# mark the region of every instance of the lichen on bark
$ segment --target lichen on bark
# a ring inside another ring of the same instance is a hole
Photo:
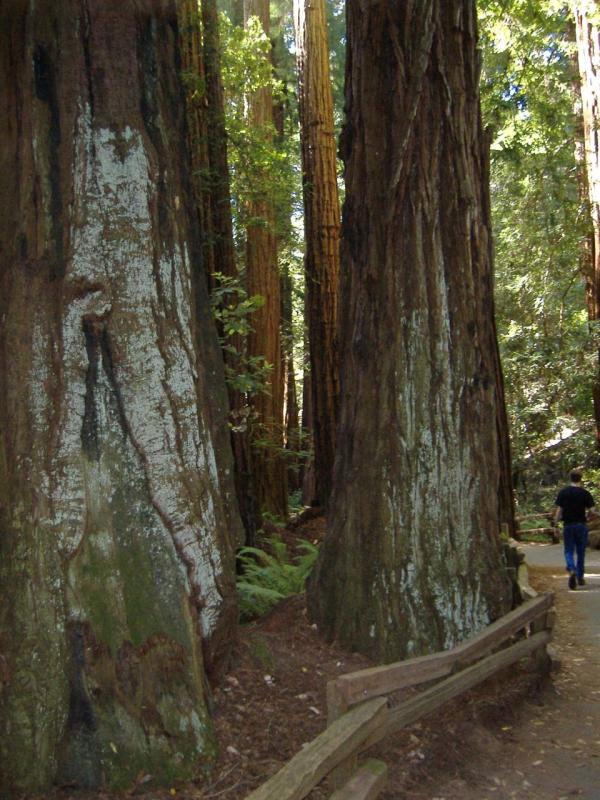
[[[340,146],[345,163],[346,195],[343,215],[340,347],[341,378],[340,419],[329,527],[309,589],[310,614],[326,635],[387,662],[449,647],[504,613],[510,605],[510,592],[499,540],[500,463],[496,411],[502,399],[497,393],[488,207],[486,196],[484,140],[479,111],[475,11],[473,0],[409,0],[404,4],[370,5],[351,0],[347,3],[348,53],[346,76],[347,118]]]
[[[188,202],[183,95],[178,83],[175,3],[38,2],[19,1],[0,8],[0,192],[4,206],[0,224],[0,487],[2,531],[0,569],[5,603],[1,612],[0,784],[9,791],[44,787],[56,779],[86,786],[127,786],[142,770],[161,783],[194,776],[214,760],[215,744],[207,703],[206,670],[219,668],[231,643],[235,616],[232,544],[240,524],[227,499],[234,495],[222,402],[225,393],[205,288],[194,281],[190,263],[199,253],[198,236]]]

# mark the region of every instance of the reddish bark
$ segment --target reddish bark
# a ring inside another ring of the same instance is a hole
[[[335,451],[339,374],[336,335],[338,310],[340,213],[337,183],[337,167],[326,16],[324,0],[295,0],[294,7],[298,72],[305,221],[306,316],[308,325],[311,377],[312,430],[314,450],[315,503],[324,506],[329,499]]]
[[[600,30],[596,20],[583,5],[575,3],[574,8],[578,62],[580,82],[580,94],[583,129],[583,154],[579,154],[579,162],[585,168],[579,171],[580,194],[584,194],[591,221],[591,235],[585,240],[582,255],[582,268],[585,274],[588,315],[594,331],[600,318],[600,146],[598,136],[600,123]],[[596,437],[596,448],[600,452],[600,344],[597,340],[598,334],[594,333],[596,357],[596,370],[592,390]]]
[[[283,382],[281,339],[281,301],[280,278],[277,257],[277,239],[275,231],[275,213],[270,197],[256,197],[250,203],[248,213],[253,222],[247,227],[246,254],[246,280],[249,295],[261,295],[264,299],[264,305],[254,313],[252,320],[253,330],[248,339],[248,352],[251,357],[263,356],[271,367],[265,390],[251,397],[251,405],[255,416],[252,459],[255,485],[261,510],[285,518],[287,514],[287,492],[285,464],[282,454],[284,445]],[[273,103],[270,89],[262,87],[248,98],[249,117],[253,124],[267,134],[273,123]],[[244,7],[245,20],[254,15],[259,19],[265,33],[270,34],[269,0],[246,0]]]

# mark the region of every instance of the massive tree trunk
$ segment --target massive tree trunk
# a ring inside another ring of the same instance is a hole
[[[339,281],[339,249],[340,215],[337,179],[335,141],[326,16],[324,0],[294,0],[294,13],[299,91],[299,105],[304,196],[306,300],[310,355],[315,479],[315,502],[324,506],[329,499],[335,450],[339,381],[336,339]]]
[[[248,215],[252,222],[247,228],[246,265],[247,288],[249,295],[260,295],[265,299],[264,305],[253,314],[252,321],[253,330],[249,337],[248,348],[250,357],[264,357],[271,367],[265,391],[254,395],[251,402],[256,417],[252,459],[254,478],[261,510],[283,517],[287,516],[287,495],[285,463],[282,457],[283,443],[283,381],[280,326],[281,322],[281,298],[275,227],[275,213],[271,199],[258,193],[249,203]],[[262,87],[248,97],[248,115],[251,122],[268,136],[273,124],[273,103],[270,89]],[[269,0],[244,0],[244,14],[246,22],[252,16],[257,17],[268,36],[270,27]]]
[[[129,784],[142,771],[161,783],[193,775],[214,757],[214,740],[206,704],[205,669],[216,670],[228,654],[236,620],[232,550],[239,528],[232,496],[222,367],[203,280],[193,280],[192,264],[202,256],[191,204],[175,5],[171,0],[14,1],[0,6],[0,501],[1,646],[0,758],[3,787],[30,789],[57,781],[92,786]]]
[[[592,393],[596,433],[596,448],[600,452],[600,346],[599,335],[596,329],[600,316],[600,148],[598,131],[600,127],[600,34],[597,22],[591,19],[584,5],[576,2],[574,6],[578,62],[580,79],[580,94],[583,125],[583,157],[578,158],[579,163],[584,162],[586,174],[580,173],[580,194],[587,190],[587,198],[593,234],[584,241],[582,256],[582,267],[585,273],[588,314],[592,327],[597,357]]]
[[[483,194],[484,160],[478,96],[475,8],[473,0],[414,0],[401,4],[367,4],[352,0],[347,4],[348,48],[345,99],[348,117],[342,139],[347,188],[342,230],[341,349],[340,427],[329,528],[309,590],[310,614],[327,636],[386,661],[449,647],[508,610],[511,595],[499,540],[499,467],[492,289],[488,223]]]

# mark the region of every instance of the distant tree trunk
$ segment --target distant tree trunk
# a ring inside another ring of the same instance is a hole
[[[499,471],[498,494],[498,509],[500,526],[505,526],[509,536],[516,539],[520,538],[516,525],[511,444],[509,423],[505,400],[505,389],[504,378],[497,339],[497,331],[494,317],[492,319],[494,342],[494,357],[496,396],[496,415]],[[491,224],[491,216],[487,218]]]
[[[310,614],[326,635],[383,661],[450,647],[509,609],[512,596],[499,541],[499,463],[491,270],[479,102],[474,0],[425,0],[371,5],[349,0],[347,7],[346,121],[341,147],[346,167],[346,196],[342,225],[341,358],[340,430],[328,531],[309,589]]]
[[[254,221],[247,227],[246,264],[247,289],[250,295],[261,295],[265,301],[264,306],[255,312],[252,319],[253,332],[249,336],[248,348],[250,357],[264,356],[271,367],[266,391],[253,396],[251,404],[256,416],[256,435],[254,439],[252,458],[256,489],[261,509],[282,517],[287,517],[287,494],[285,464],[281,455],[283,448],[283,388],[280,325],[281,321],[281,299],[275,227],[275,212],[270,198],[257,196],[250,202],[249,215]],[[273,103],[270,89],[261,88],[248,98],[249,118],[255,126],[264,129],[266,136],[273,121]],[[244,7],[245,21],[254,15],[259,19],[266,34],[269,35],[269,0],[245,0]]]
[[[284,403],[285,447],[288,452],[293,453],[298,451],[301,444],[299,410],[295,376],[293,352],[294,348],[293,335],[293,291],[292,278],[287,268],[282,275],[282,317],[283,339],[283,361],[285,396]],[[300,488],[299,459],[290,454],[287,478],[289,491],[295,491]]]
[[[280,274],[281,306],[281,349],[282,367],[281,374],[283,397],[283,432],[287,487],[288,492],[296,491],[300,487],[299,460],[295,454],[300,446],[299,412],[294,365],[293,297],[294,287],[293,275],[284,257]],[[272,46],[271,55],[274,75],[285,74],[285,63],[283,54],[287,51],[283,35],[285,6],[278,6],[277,10],[283,15],[275,24],[278,34],[271,41]],[[285,124],[289,114],[287,93],[283,92],[277,102],[273,102],[273,124],[277,143],[281,150],[285,147]],[[292,205],[290,192],[289,209],[280,208],[277,223],[277,249],[279,253],[292,238]]]
[[[306,298],[311,372],[315,484],[315,502],[326,506],[330,493],[335,447],[339,377],[336,341],[336,330],[338,310],[340,213],[337,180],[336,153],[326,16],[324,0],[294,0],[294,12],[298,72],[306,254],[305,261],[307,294]]]
[[[216,0],[201,0],[202,36],[207,123],[207,142],[209,169],[207,180],[211,198],[212,232],[212,245],[214,252],[214,263],[218,271],[229,277],[238,277],[233,238],[229,169],[227,153],[227,137],[225,127],[224,92],[221,77],[219,24]]]
[[[186,88],[188,135],[190,145],[191,181],[196,208],[202,233],[202,262],[209,288],[214,286],[214,275],[216,271],[212,207],[212,201],[208,178],[211,167],[209,158],[208,141],[208,121],[207,106],[209,101],[206,90],[206,76],[203,55],[200,17],[198,0],[178,0],[178,11],[184,84]]]
[[[513,538],[519,539],[515,516],[515,506],[510,429],[505,399],[505,386],[496,327],[495,314],[492,309],[491,320],[491,345],[493,358],[496,393],[496,422],[498,449],[499,475],[498,492],[498,509],[500,525],[506,526],[508,535]],[[490,161],[491,131],[486,128],[481,137],[481,223],[485,231],[491,231],[492,223],[490,188]],[[488,248],[487,259],[489,266],[489,289],[493,300],[493,265],[494,261],[492,236],[486,234]]]
[[[585,164],[585,170],[579,170],[580,195],[587,191],[587,202],[591,219],[592,233],[584,242],[582,256],[582,266],[585,276],[588,314],[592,327],[597,357],[596,368],[592,392],[596,433],[596,448],[600,452],[600,336],[596,330],[600,320],[600,150],[599,139],[600,117],[600,38],[598,25],[589,16],[583,4],[575,3],[574,7],[578,61],[580,81],[580,97],[583,125],[583,151],[577,162]]]
[[[313,406],[311,381],[312,377],[310,368],[305,365],[303,377],[302,422],[301,426],[304,443],[304,449],[308,450],[310,454],[303,464],[300,475],[302,484],[302,503],[306,506],[317,506],[314,461],[314,449],[312,436],[313,424]],[[304,353],[307,353],[309,349],[308,338],[305,333]]]
[[[205,670],[216,670],[228,657],[236,623],[232,544],[240,528],[232,497],[222,364],[208,307],[205,280],[195,280],[191,265],[202,258],[191,204],[175,3],[170,0],[16,1],[0,5],[0,458],[0,653],[0,784],[7,793],[43,788],[54,782],[127,787],[143,771],[160,784],[193,776],[214,759],[215,743],[206,703]]]
[[[224,111],[224,96],[220,69],[218,15],[215,0],[202,0],[200,14],[197,0],[179,0],[178,10],[182,43],[182,63],[187,91],[188,129],[192,167],[192,183],[202,235],[203,268],[210,288],[216,287],[215,273],[220,273],[228,278],[239,279],[234,250],[229,177]],[[246,400],[241,392],[229,385],[228,393],[232,424],[231,441],[234,457],[234,475],[237,500],[245,531],[245,544],[254,544],[257,530],[261,523],[252,479],[249,436],[248,430],[242,422],[246,417]],[[224,348],[223,355],[228,366],[236,373],[240,368],[239,356]],[[242,336],[227,340],[240,354],[245,347]]]

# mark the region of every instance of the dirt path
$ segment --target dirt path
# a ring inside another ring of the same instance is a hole
[[[533,584],[539,589],[555,591],[557,618],[553,651],[560,664],[549,685],[531,702],[526,702],[514,720],[507,724],[499,723],[482,737],[479,727],[469,743],[470,756],[451,776],[416,793],[407,795],[407,800],[426,798],[441,800],[509,800],[559,800],[576,797],[588,800],[600,800],[600,554],[595,551],[588,556],[586,586],[571,592],[567,586],[560,546],[531,546],[526,549]]]

